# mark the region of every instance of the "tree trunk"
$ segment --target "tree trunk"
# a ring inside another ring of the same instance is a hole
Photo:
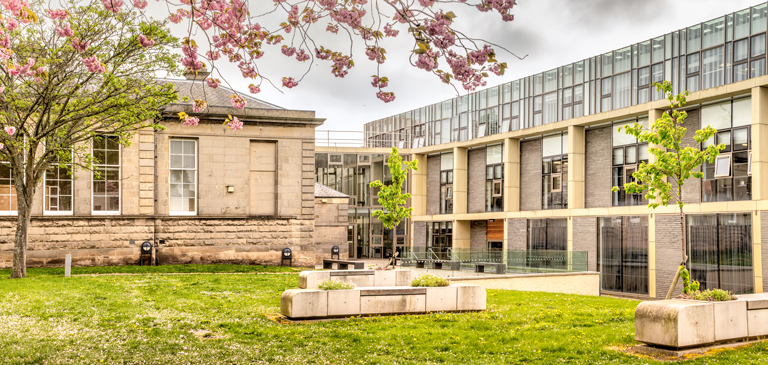
[[[30,208],[26,203],[18,204],[18,212],[17,223],[14,246],[13,269],[10,278],[22,278],[26,277],[26,262],[28,238],[28,230],[31,219]],[[17,194],[17,201],[19,200]]]

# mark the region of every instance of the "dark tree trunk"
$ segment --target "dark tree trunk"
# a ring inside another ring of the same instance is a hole
[[[10,278],[22,278],[26,277],[26,263],[28,239],[28,229],[30,224],[31,218],[30,210],[27,204],[18,204],[18,212],[17,223],[14,246],[13,269]]]

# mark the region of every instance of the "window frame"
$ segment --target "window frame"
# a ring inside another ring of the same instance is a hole
[[[93,172],[91,172],[91,187],[90,192],[91,198],[90,207],[92,215],[122,215],[122,193],[123,187],[122,166],[122,147],[119,143],[119,136],[111,134],[102,134],[99,136],[103,138],[114,137],[118,137],[118,158],[119,164],[117,165],[118,177],[118,181],[120,181],[118,195],[118,209],[113,211],[106,211],[108,210],[100,211],[94,210],[94,179]],[[91,138],[90,148],[92,157],[94,150],[93,138]],[[93,164],[94,168],[101,165]],[[115,167],[112,165],[103,165],[106,166],[110,166]]]
[[[199,202],[199,177],[198,173],[199,167],[199,145],[197,139],[189,138],[169,138],[169,159],[168,163],[169,173],[168,186],[169,190],[168,201],[168,214],[172,216],[194,216],[198,214]],[[172,169],[173,170],[187,171],[191,169],[179,168],[171,168],[171,153],[172,149],[170,146],[173,141],[180,141],[185,142],[190,141],[194,142],[194,154],[195,158],[194,169],[194,193],[195,207],[194,211],[173,211],[171,208],[171,200],[170,191],[172,183],[170,177]],[[339,154],[342,158],[343,162],[343,155]]]
[[[721,154],[716,157],[715,164],[715,171],[713,176],[717,179],[720,178],[731,178],[732,176],[732,158],[731,153],[724,153],[726,154]],[[725,160],[723,159],[728,159],[728,170],[727,174],[718,174],[718,167],[720,164],[721,160]]]
[[[74,214],[75,191],[74,182],[75,181],[74,174],[75,174],[74,167],[71,163],[70,165],[72,169],[70,177],[70,181],[72,182],[71,193],[72,200],[71,205],[71,209],[67,211],[53,211],[46,209],[46,199],[48,199],[47,189],[49,187],[47,183],[48,182],[47,173],[48,172],[44,173],[43,182],[43,215],[46,216],[50,215],[51,216],[61,215],[65,216]],[[74,153],[72,153],[72,160],[74,160]],[[59,200],[61,195],[57,194]],[[58,166],[51,166],[54,167],[58,169]],[[61,178],[57,179],[58,181],[62,180]]]
[[[13,170],[10,163],[5,161],[1,161],[0,164],[8,165],[10,176],[9,181],[10,179],[9,192],[9,203],[13,199],[17,199],[17,195],[13,193],[12,189],[15,189]],[[17,210],[0,210],[0,216],[18,216],[18,200],[16,203]],[[10,207],[14,206],[11,202]]]

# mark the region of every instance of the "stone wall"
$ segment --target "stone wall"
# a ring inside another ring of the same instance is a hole
[[[611,203],[612,145],[611,127],[596,128],[587,129],[585,133],[586,142],[585,149],[585,208],[598,208],[611,207]]]
[[[527,219],[523,218],[513,218],[511,219],[507,219],[508,231],[508,250],[526,250],[527,246]]]
[[[760,215],[761,248],[762,271],[763,285],[763,293],[768,293],[768,212],[761,212]]]
[[[468,150],[468,164],[467,168],[468,180],[468,200],[467,213],[481,213],[485,212],[485,196],[486,166],[486,148]]]
[[[586,251],[588,263],[587,269],[590,271],[597,271],[597,244],[597,217],[572,217],[572,223],[573,251]]]
[[[426,215],[432,215],[439,214],[440,212],[440,155],[436,156],[429,156],[427,159],[427,202]]]
[[[133,216],[111,217],[82,217],[61,216],[33,218],[30,229],[27,263],[29,267],[63,266],[65,254],[71,254],[75,266],[137,265],[139,260],[139,246],[143,241],[156,242],[164,240],[157,253],[161,264],[214,263],[254,264],[280,265],[280,253],[283,248],[291,248],[293,252],[293,266],[313,266],[315,261],[314,238],[314,220],[268,217],[149,217]],[[1,219],[0,225],[0,255],[0,267],[12,267],[13,239],[16,224],[14,219]]]
[[[540,210],[542,206],[542,142],[540,138],[535,140],[520,142],[521,150],[520,181],[520,211],[533,210]]]
[[[488,248],[487,239],[487,221],[483,220],[470,221],[470,249],[476,250],[474,249],[484,250]]]
[[[678,215],[661,215],[657,214],[655,217],[655,235],[656,277],[656,298],[663,299],[666,295],[669,288],[673,281],[677,270],[682,260],[681,246],[680,241],[681,237],[680,224],[680,219]],[[674,293],[680,293],[682,290],[682,281],[679,280]]]
[[[682,140],[682,145],[685,147],[694,147],[698,148],[699,144],[695,142],[694,138],[696,130],[700,129],[700,109],[687,110],[688,115],[683,126],[688,129]],[[702,181],[699,179],[689,178],[683,185],[682,195],[686,204],[697,204],[701,202]],[[676,189],[676,185],[673,181],[673,188]]]
[[[427,247],[427,222],[414,222],[413,235],[413,247]]]
[[[349,198],[315,198],[315,215],[314,240],[316,257],[315,259],[317,264],[321,264],[323,259],[330,259],[332,247],[336,245],[340,250],[340,258],[349,258],[349,245],[347,240],[349,212],[348,211]]]

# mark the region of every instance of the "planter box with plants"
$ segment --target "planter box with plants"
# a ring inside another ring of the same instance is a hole
[[[358,287],[398,286],[407,286],[414,278],[416,272],[409,270],[400,270],[371,269],[369,270],[347,270],[325,271],[304,271],[299,274],[299,287],[302,289],[315,289],[320,282],[328,280],[333,280],[351,283]]]
[[[717,343],[742,340],[768,335],[768,294],[751,294],[735,296],[729,292],[718,289],[699,291],[697,281],[691,284],[687,283],[687,270],[681,276],[684,280],[684,294],[672,300],[642,302],[635,310],[635,339],[648,345],[674,349],[701,347]]]
[[[284,292],[281,298],[281,314],[293,319],[328,318],[361,315],[390,314],[409,314],[439,311],[477,311],[486,309],[486,293],[483,287],[475,285],[452,285],[444,278],[429,274],[422,274],[401,286],[387,286],[357,287],[353,284],[336,280],[326,280],[318,282],[315,289],[291,289]],[[385,270],[391,272],[395,270]]]

